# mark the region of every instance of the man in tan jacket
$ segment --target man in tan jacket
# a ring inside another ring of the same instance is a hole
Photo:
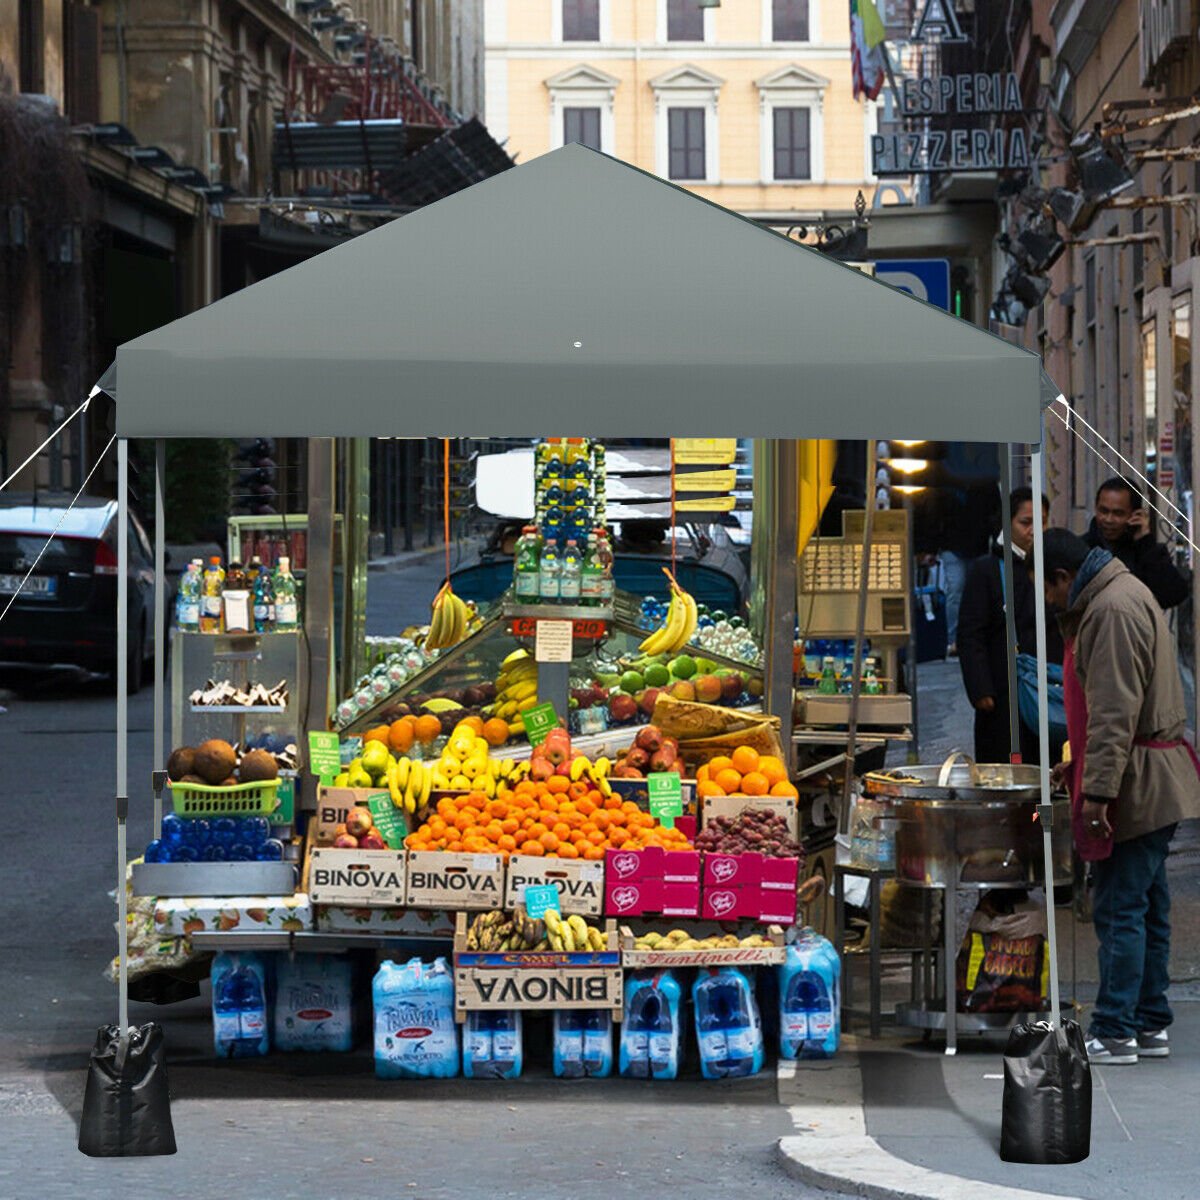
[[[1100,986],[1089,1033],[1088,1054],[1094,1063],[1133,1064],[1141,1057],[1167,1057],[1172,1016],[1166,995],[1169,982],[1170,906],[1166,869],[1169,844],[1179,820],[1200,816],[1200,768],[1185,737],[1186,711],[1174,640],[1150,590],[1104,547],[1092,549],[1068,531],[1054,528],[1044,534],[1046,599],[1064,611],[1060,621],[1065,638],[1073,647],[1075,670],[1087,703],[1086,744],[1072,747],[1072,759],[1082,760],[1083,823],[1090,836],[1112,836],[1112,854],[1094,863],[1094,923],[1099,942]]]

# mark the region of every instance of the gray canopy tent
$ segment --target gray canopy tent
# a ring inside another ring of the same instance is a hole
[[[515,436],[631,434],[663,438],[687,429],[714,436],[957,440],[1033,444],[1034,507],[1040,506],[1043,409],[1059,396],[1037,356],[643,171],[574,144],[498,175],[123,345],[98,387],[115,397],[119,500],[126,505],[128,438],[158,440],[157,594],[162,607],[162,438],[191,436]],[[121,1027],[128,1025],[124,917],[127,795],[126,521],[119,522],[118,835]],[[1050,814],[1044,609],[1037,607],[1042,813]],[[156,658],[155,765],[162,765],[162,646]],[[1050,919],[1051,1009],[1057,1022],[1059,999],[1054,924]],[[771,616],[791,641],[795,589]],[[1052,878],[1049,821],[1044,820],[1046,879]],[[1041,588],[1041,527],[1035,521],[1035,561]]]

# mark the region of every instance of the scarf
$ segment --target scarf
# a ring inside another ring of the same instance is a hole
[[[1114,555],[1108,550],[1098,546],[1091,550],[1080,567],[1069,593],[1068,602],[1068,607],[1073,607],[1084,589],[1108,563],[1113,560]]]

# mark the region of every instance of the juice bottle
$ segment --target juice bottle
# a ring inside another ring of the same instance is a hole
[[[222,600],[225,575],[218,556],[211,556],[204,573],[200,609],[200,630],[206,633],[221,633],[223,623],[222,612]]]

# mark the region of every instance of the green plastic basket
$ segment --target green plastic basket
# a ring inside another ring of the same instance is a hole
[[[215,786],[177,782],[170,783],[175,812],[184,817],[248,816],[269,816],[277,809],[278,801],[276,793],[281,781],[277,779],[229,786]]]

